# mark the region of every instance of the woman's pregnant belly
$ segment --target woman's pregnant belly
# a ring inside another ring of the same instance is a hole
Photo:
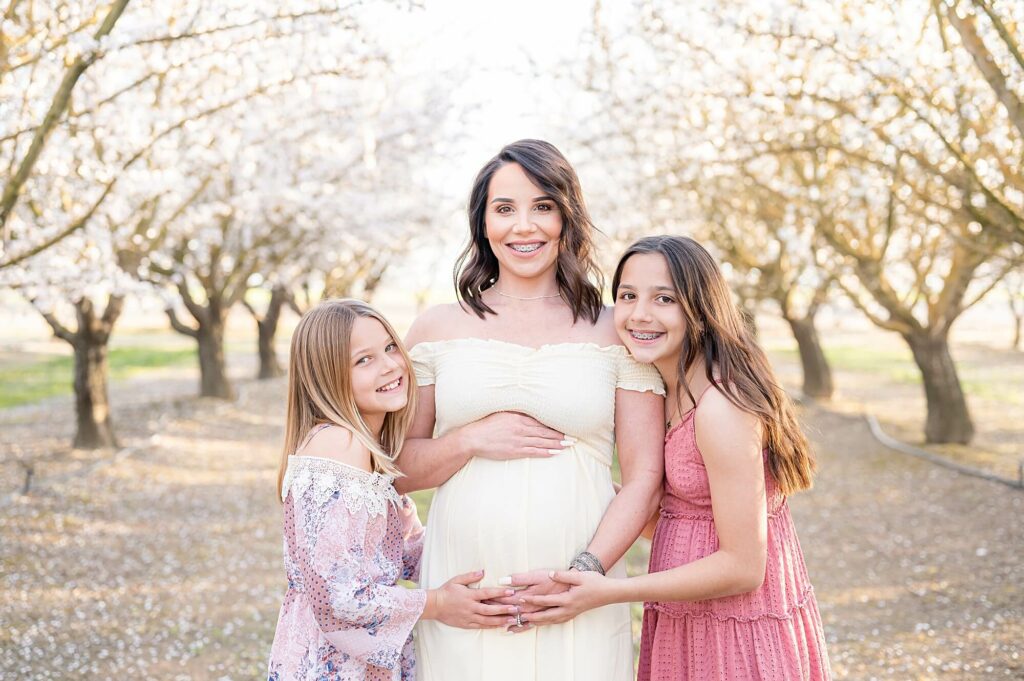
[[[584,451],[581,443],[549,459],[525,459],[501,461],[474,458],[437,491],[429,513],[420,582],[425,588],[435,588],[455,575],[481,569],[486,570],[481,586],[495,585],[502,576],[534,569],[564,569],[576,553],[586,548],[614,494],[609,468]]]

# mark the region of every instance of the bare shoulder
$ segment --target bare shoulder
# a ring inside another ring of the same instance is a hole
[[[733,457],[745,457],[753,453],[760,454],[761,424],[759,417],[735,406],[721,391],[710,387],[700,400],[694,415],[697,444],[705,458]]]
[[[368,471],[372,470],[370,450],[348,429],[340,426],[332,425],[316,433],[313,437],[297,454],[304,456],[312,456],[335,460],[341,463]]]
[[[453,330],[457,329],[470,321],[469,313],[457,303],[451,303],[432,306],[419,315],[414,321],[406,335],[405,342],[408,349],[419,343],[445,340],[452,337]]]
[[[615,328],[613,316],[614,308],[610,306],[604,306],[593,330],[595,338],[594,342],[603,347],[623,344]]]

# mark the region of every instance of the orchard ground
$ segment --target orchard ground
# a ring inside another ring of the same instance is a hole
[[[150,368],[125,371],[112,385],[113,414],[123,450],[89,453],[70,449],[71,398],[61,394],[0,410],[0,679],[47,679],[87,673],[112,678],[247,679],[261,677],[284,585],[281,566],[280,508],[273,495],[281,428],[284,379],[254,382],[254,341],[243,312],[233,320],[228,356],[242,395],[235,404],[196,399],[196,363],[180,356],[189,340],[158,330],[122,329],[114,345],[146,358]],[[873,411],[892,435],[918,442],[924,407],[912,362],[896,337],[841,323],[824,326],[823,339],[834,361],[839,394],[829,406],[805,405],[802,415],[819,453],[821,468],[815,488],[791,501],[825,624],[836,679],[983,679],[1024,677],[1024,524],[1024,491],[968,477],[884,448],[871,437],[859,412]],[[972,446],[934,449],[1010,478],[1024,452],[1024,355],[1004,350],[1002,340],[964,332],[954,347],[980,435]],[[32,366],[52,367],[64,344],[29,334],[0,348],[0,392],[7,392],[14,368],[17,382],[33,374]],[[762,336],[783,379],[794,389],[799,378],[795,357],[781,328],[765,319]],[[644,570],[647,546],[641,539],[629,554],[630,569]],[[421,514],[427,515],[430,494],[419,494]],[[29,495],[20,494],[30,470]]]

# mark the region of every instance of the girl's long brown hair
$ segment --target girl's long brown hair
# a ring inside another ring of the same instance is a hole
[[[654,236],[641,239],[630,246],[620,259],[612,281],[612,293],[616,300],[624,266],[629,258],[638,254],[660,254],[666,261],[683,314],[686,332],[683,341],[677,373],[678,384],[677,399],[681,400],[683,392],[696,402],[686,379],[686,369],[696,362],[703,362],[705,374],[710,383],[734,405],[760,419],[767,437],[769,468],[782,493],[788,495],[810,487],[816,465],[809,444],[798,423],[792,403],[776,378],[767,357],[744,322],[717,263],[707,250],[691,238],[678,236]]]
[[[490,182],[497,170],[509,163],[518,163],[530,179],[556,203],[563,221],[558,253],[556,278],[562,297],[571,308],[574,322],[582,317],[595,324],[603,309],[602,294],[604,283],[603,276],[594,259],[593,234],[596,230],[589,215],[576,172],[557,148],[545,141],[525,139],[507,145],[479,171],[472,188],[469,203],[470,241],[456,261],[454,275],[457,294],[461,302],[467,305],[483,320],[485,313],[497,314],[481,298],[481,293],[492,286],[499,273],[498,262],[487,239],[485,219]]]
[[[369,449],[374,471],[396,476],[401,475],[393,461],[400,451],[414,414],[416,392],[416,383],[411,361],[400,339],[388,321],[376,310],[365,302],[352,299],[335,299],[322,302],[304,315],[293,333],[290,352],[285,437],[278,474],[278,496],[281,496],[289,456],[295,452],[314,426],[324,423],[332,423],[346,428]],[[358,317],[375,319],[381,323],[397,346],[405,362],[408,403],[403,409],[386,414],[379,442],[358,410],[352,389],[351,331]]]

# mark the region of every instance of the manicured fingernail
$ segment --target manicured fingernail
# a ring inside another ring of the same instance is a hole
[[[553,456],[558,454],[562,451],[561,450],[551,449],[547,449],[548,453]]]
[[[498,585],[503,586],[510,586],[512,583],[512,576],[506,576],[498,579]]]
[[[555,577],[555,573],[554,571],[550,571],[548,576],[549,576],[550,579],[554,579]]]
[[[517,592],[513,589],[509,589],[505,591],[505,595],[508,596],[512,596]]]
[[[515,606],[508,606],[507,611],[508,613],[512,613],[513,614],[517,612],[519,607]]]
[[[564,439],[559,443],[565,447],[569,447],[575,445],[577,441],[570,439]]]

